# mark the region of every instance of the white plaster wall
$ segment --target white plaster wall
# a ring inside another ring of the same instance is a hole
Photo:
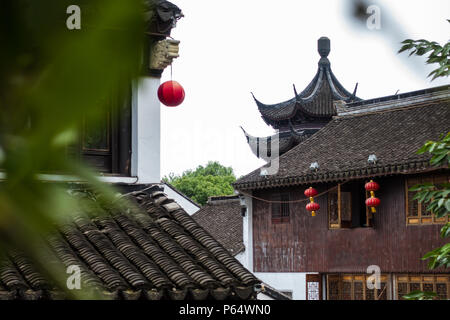
[[[249,271],[253,272],[253,236],[252,231],[253,233],[252,226],[252,199],[249,195],[244,197],[245,204],[247,208],[245,217],[243,217],[243,243],[245,247],[244,255],[240,261]]]
[[[258,293],[257,296],[257,300],[274,300],[274,299],[270,297],[263,293]]]
[[[245,250],[241,252],[234,257],[241,263],[241,264],[245,266],[246,258],[247,260],[246,250]]]
[[[174,200],[190,215],[191,215],[198,211],[200,208],[188,200],[172,189],[172,188],[165,184],[163,184],[164,189],[164,193],[170,198]]]
[[[255,276],[275,289],[279,291],[291,291],[293,300],[306,300],[306,273],[299,273],[301,272],[293,273],[286,273],[288,272],[278,273],[265,272],[263,273],[258,272],[254,274]]]
[[[141,77],[138,83],[134,83],[132,97],[132,145],[131,168],[131,175],[138,178],[137,183],[160,183],[160,103],[157,96],[157,91],[160,84],[160,79],[152,77]]]

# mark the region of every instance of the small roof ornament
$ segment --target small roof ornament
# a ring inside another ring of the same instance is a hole
[[[330,39],[327,37],[322,37],[318,39],[318,51],[319,53],[322,58],[326,58],[328,55],[330,51]]]
[[[370,154],[368,158],[368,163],[371,164],[376,164],[377,160],[378,160],[375,154]]]
[[[321,58],[319,61],[319,65],[330,65],[330,63],[327,57],[330,51],[330,39],[327,37],[322,37],[318,39],[318,51],[321,57]]]
[[[319,169],[319,165],[318,162],[312,162],[310,165],[309,169],[311,170],[309,171],[316,171]]]

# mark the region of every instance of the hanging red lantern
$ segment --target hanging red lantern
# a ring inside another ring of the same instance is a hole
[[[378,198],[374,197],[369,197],[371,198],[366,199],[365,204],[366,202],[366,205],[374,209],[376,209],[373,207],[377,207],[380,204],[380,200]]]
[[[163,83],[159,86],[158,91],[158,97],[161,103],[165,105],[170,107],[174,107],[180,105],[183,101],[185,97],[185,93],[183,87],[176,81],[169,80]]]
[[[375,196],[375,190],[376,192],[379,188],[379,184],[373,181],[373,180],[369,180],[371,181],[365,184],[365,190],[370,192],[370,198],[366,199],[365,204],[366,202],[366,206],[370,207],[372,213],[375,213],[376,211],[375,207],[377,207],[380,203],[381,201],[377,198]]]
[[[370,192],[371,191],[377,191],[379,188],[379,184],[375,182],[372,179],[371,181],[366,183],[365,185],[365,189]]]
[[[312,216],[315,216],[316,213],[320,208],[319,204],[314,202],[314,196],[317,196],[318,193],[317,190],[311,187],[304,191],[305,196],[309,197],[310,201],[311,202],[306,205],[306,210],[310,211],[312,214]]]
[[[313,197],[317,195],[318,194],[317,190],[311,187],[307,189],[304,192],[305,196],[309,197]]]
[[[318,211],[320,209],[320,205],[318,203],[314,202],[311,202],[306,205],[306,210],[310,211],[312,214],[312,216],[315,216],[315,211]]]

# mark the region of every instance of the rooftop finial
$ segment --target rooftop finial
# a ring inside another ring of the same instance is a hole
[[[318,39],[318,51],[320,55],[322,58],[326,58],[328,55],[330,51],[330,42],[329,38],[325,37],[322,37]]]

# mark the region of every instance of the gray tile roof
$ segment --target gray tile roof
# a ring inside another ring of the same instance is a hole
[[[238,196],[229,196],[227,197],[221,197],[221,200],[211,200],[197,212],[192,216],[196,222],[200,225],[212,235],[234,256],[245,249],[243,242],[243,226],[240,202]]]
[[[235,188],[242,190],[304,184],[305,183],[344,180],[356,178],[419,172],[429,169],[429,154],[417,155],[416,151],[428,140],[438,139],[441,134],[450,132],[450,100],[445,100],[423,102],[419,104],[379,112],[363,113],[350,116],[336,117],[323,128],[306,140],[279,157],[279,170],[277,174],[269,176],[260,176],[260,170],[258,169],[241,178],[234,183]],[[375,154],[379,161],[375,164],[369,164],[367,160],[370,154]],[[313,172],[309,169],[311,162],[318,162],[320,167],[318,171]]]
[[[99,216],[90,216],[86,213],[80,214],[72,221],[58,227],[58,232],[46,239],[49,246],[65,266],[74,265],[80,266],[82,277],[82,285],[97,291],[106,298],[121,299],[193,299],[197,300],[212,299],[245,299],[254,297],[254,286],[260,281],[247,270],[216,240],[176,203],[169,199],[160,191],[154,189],[147,192],[137,192],[129,199],[137,204],[136,208],[123,213],[106,210],[106,214]],[[0,299],[64,299],[64,294],[56,288],[39,273],[25,256],[14,250],[0,258]]]

